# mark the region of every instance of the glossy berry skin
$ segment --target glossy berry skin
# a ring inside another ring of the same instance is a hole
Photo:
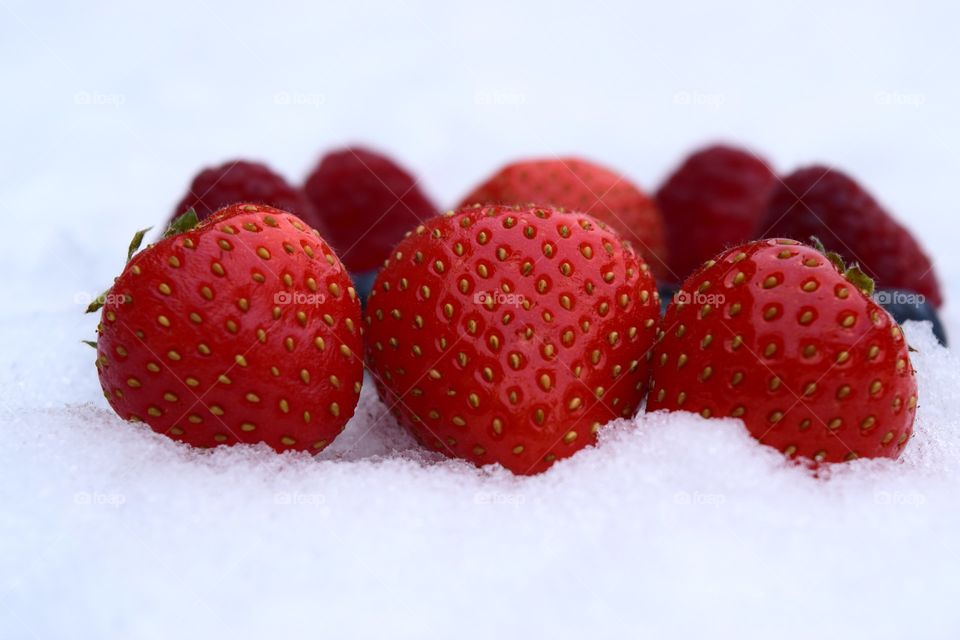
[[[324,156],[307,180],[304,189],[308,198],[329,231],[325,235],[351,273],[359,273],[380,267],[396,243],[402,239],[405,233],[437,214],[438,209],[427,197],[411,174],[385,155],[358,146],[331,152]]]
[[[754,437],[786,454],[831,463],[862,457],[898,457],[912,432],[918,391],[902,330],[883,309],[857,289],[819,251],[783,238],[753,242],[724,252],[685,281],[663,319],[662,336],[656,346],[652,366],[652,386],[646,410],[691,411],[707,417],[740,417]]]
[[[669,275],[665,262],[667,254],[661,217],[653,200],[625,177],[607,168],[586,160],[572,158],[538,159],[513,163],[505,166],[463,199],[461,206],[473,204],[521,204],[534,203],[553,206],[588,214],[603,222],[633,244],[641,253],[658,279]]]
[[[124,419],[146,422],[153,430],[194,446],[264,442],[276,450],[320,451],[342,431],[358,400],[363,373],[359,304],[345,269],[322,238],[295,216],[264,205],[238,204],[223,209],[192,230],[164,239],[133,256],[113,286],[103,308],[97,344],[99,379],[111,407]]]
[[[264,164],[240,160],[234,160],[218,166],[205,168],[192,181],[187,192],[175,208],[171,220],[193,208],[201,221],[222,208],[235,203],[265,204],[298,216],[309,225],[326,235],[327,231],[322,222],[316,216],[310,203],[299,189],[291,185],[282,177]]]
[[[908,289],[922,294],[938,309],[942,301],[938,280],[928,257],[910,232],[891,217],[883,207],[852,178],[837,170],[822,166],[810,166],[788,175],[775,191],[765,217],[757,231],[767,236],[790,237],[804,242],[814,235],[830,250],[838,252],[848,260],[858,262],[863,270],[876,281],[877,287],[888,289]]]
[[[706,261],[725,249],[752,239],[755,230],[766,211],[769,199],[778,179],[764,160],[746,150],[730,146],[716,145],[695,152],[665,181],[655,196],[665,226],[670,268],[675,282],[680,282]]]
[[[378,277],[366,309],[368,363],[383,401],[426,447],[482,465],[496,462],[518,474],[535,474],[593,442],[599,426],[615,418],[633,416],[643,397],[648,379],[648,353],[655,337],[660,307],[655,285],[642,259],[620,237],[588,216],[532,206],[498,206],[470,207],[435,218],[402,241]]]

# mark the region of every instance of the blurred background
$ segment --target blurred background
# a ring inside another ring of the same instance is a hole
[[[163,222],[198,168],[235,158],[263,160],[295,182],[303,179],[323,150],[357,141],[384,150],[412,170],[432,197],[448,207],[503,162],[525,156],[577,153],[615,167],[652,192],[690,149],[717,140],[746,144],[784,173],[810,162],[829,162],[853,174],[919,236],[946,282],[960,269],[952,225],[960,133],[955,116],[960,90],[953,73],[960,49],[952,30],[960,15],[955,3],[803,2],[664,3],[590,2],[586,3],[270,2],[64,3],[0,0],[0,66],[6,95],[0,104],[0,197],[10,217],[30,224],[29,242],[8,243],[0,261],[6,273],[60,272],[50,285],[71,292],[108,282],[120,269],[131,230]],[[24,310],[61,305],[63,297],[35,294],[27,277],[3,282],[6,302]],[[944,312],[949,328],[956,328],[951,300]]]

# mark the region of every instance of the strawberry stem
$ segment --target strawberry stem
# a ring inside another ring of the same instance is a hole
[[[164,232],[161,238],[166,238],[181,234],[194,228],[198,225],[199,221],[196,211],[191,208],[172,221]],[[145,236],[153,227],[150,227],[136,231],[128,247],[127,258],[128,263],[141,246]],[[103,307],[106,297],[111,291],[112,287],[94,299],[87,307],[85,313],[95,312]]]
[[[868,297],[873,295],[875,288],[875,283],[860,267],[857,263],[853,263],[848,267],[839,253],[827,251],[817,236],[810,236],[810,243],[813,247],[826,256],[839,272],[861,292]]]

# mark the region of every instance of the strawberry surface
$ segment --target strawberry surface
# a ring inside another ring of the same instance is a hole
[[[424,446],[478,464],[499,463],[518,474],[536,473],[595,441],[598,428],[613,418],[633,416],[643,397],[648,377],[648,356],[659,318],[659,299],[653,279],[641,257],[620,237],[590,216],[534,206],[474,206],[440,216],[419,227],[398,245],[376,281],[365,312],[368,363],[383,401]]]
[[[112,408],[124,419],[146,422],[155,431],[195,446],[264,442],[278,451],[293,450],[320,451],[340,433],[356,407],[362,380],[360,306],[345,270],[323,238],[294,215],[264,205],[236,204],[221,210],[195,228],[166,238],[133,256],[105,298],[97,343],[97,366],[103,391]]]
[[[470,193],[462,202],[461,206],[476,204],[518,204],[537,203],[589,214],[602,221],[636,246],[658,278],[669,277],[666,261],[667,254],[661,217],[653,200],[639,188],[622,175],[599,165],[579,158],[558,158],[523,161],[507,165]]]
[[[692,275],[682,286],[667,311],[652,362],[652,386],[646,410],[691,411],[707,417],[740,417],[757,440],[790,455],[834,463],[859,457],[898,457],[910,436],[917,403],[917,387],[902,330],[885,311],[842,274],[828,256],[815,249],[785,238],[753,242],[724,252]]]

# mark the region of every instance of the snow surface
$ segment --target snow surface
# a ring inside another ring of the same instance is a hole
[[[960,573],[960,420],[953,402],[960,380],[958,356],[936,345],[924,325],[908,325],[921,394],[915,435],[900,461],[856,461],[816,478],[753,441],[737,421],[708,421],[682,414],[623,420],[604,429],[600,443],[533,479],[425,455],[387,415],[368,384],[349,429],[318,459],[247,446],[199,453],[113,416],[101,396],[89,347],[95,321],[79,311],[120,270],[131,231],[163,220],[197,167],[240,155],[263,159],[299,179],[322,149],[359,139],[406,160],[439,203],[450,204],[501,162],[520,156],[580,153],[616,166],[648,188],[657,184],[691,146],[719,138],[749,143],[783,171],[813,161],[831,161],[857,175],[912,228],[934,257],[949,299],[942,312],[949,335],[960,340],[956,204],[957,126],[958,5],[934,2],[885,7],[872,3],[640,4],[390,3],[323,4],[168,2],[153,5],[0,1],[0,176],[8,236],[0,263],[0,638],[553,637],[960,638],[957,577]]]

